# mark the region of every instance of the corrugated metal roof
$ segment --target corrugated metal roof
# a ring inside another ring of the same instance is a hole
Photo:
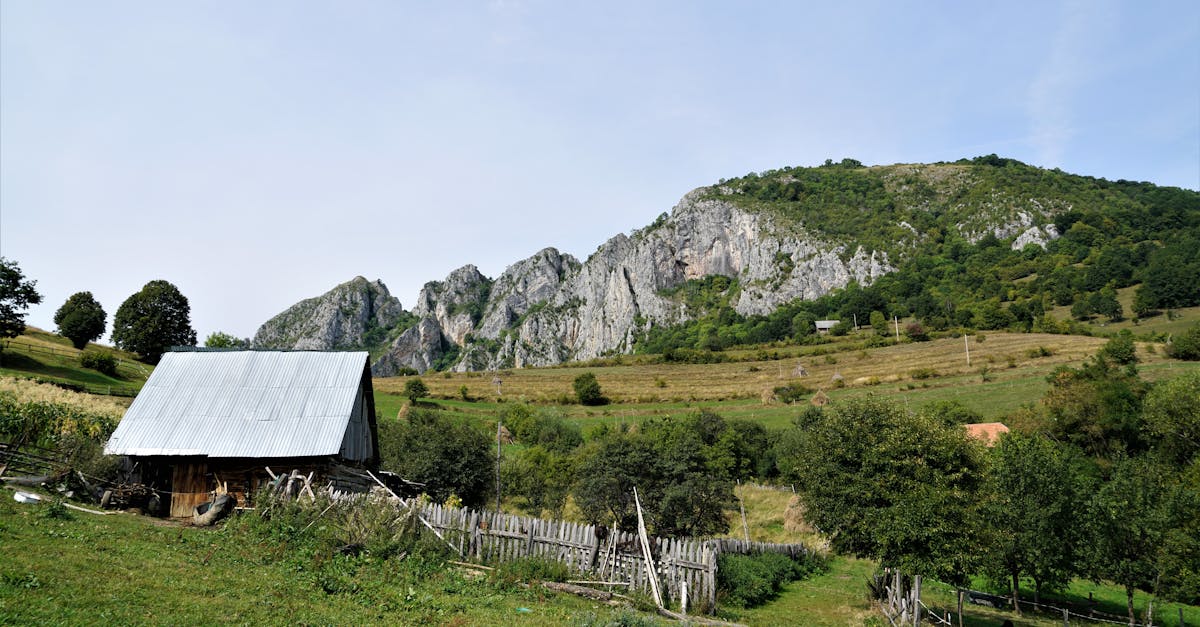
[[[358,395],[369,355],[365,352],[343,352],[204,351],[166,353],[122,419],[105,448],[105,454],[132,455],[206,455],[210,457],[283,457],[336,455],[341,450],[348,423],[356,411]]]

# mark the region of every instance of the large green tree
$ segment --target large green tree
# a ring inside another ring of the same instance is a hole
[[[91,292],[85,291],[76,293],[68,298],[55,314],[54,321],[61,335],[71,340],[74,347],[78,349],[83,349],[89,341],[95,340],[102,336],[106,327],[107,315],[101,306],[94,298]]]
[[[1035,583],[1035,603],[1039,602],[1042,589],[1046,586],[1056,587],[1068,583],[1075,573],[1082,537],[1078,530],[1082,522],[1077,513],[1082,491],[1071,457],[1063,447],[1040,435],[1013,432],[1005,435],[989,454],[982,509],[983,520],[988,533],[986,568],[992,573],[1009,579],[1014,608],[1019,612],[1019,584],[1021,576],[1031,576]]]
[[[190,308],[188,300],[174,285],[164,280],[154,280],[146,284],[142,289],[125,300],[118,309],[114,318],[113,342],[120,348],[136,353],[149,363],[157,363],[165,351],[173,346],[192,346],[196,344],[196,334],[190,323]]]
[[[413,409],[404,420],[385,419],[379,422],[379,443],[382,468],[393,472],[407,480],[425,484],[424,491],[437,502],[442,502],[451,495],[457,495],[466,506],[481,506],[487,498],[494,470],[491,454],[491,440],[473,425],[442,416],[433,411]]]
[[[835,551],[879,560],[882,564],[953,583],[963,583],[975,567],[975,493],[981,477],[981,453],[960,428],[934,418],[910,414],[903,408],[873,397],[849,400],[821,412],[805,431],[792,432],[783,437],[777,462],[784,477],[796,484],[811,522],[830,537]]]
[[[16,262],[0,257],[0,338],[16,337],[25,331],[25,311],[30,305],[39,304],[42,300],[41,296],[36,290],[36,281],[27,280]]]
[[[1090,511],[1091,546],[1088,551],[1091,562],[1090,572],[1094,579],[1110,581],[1126,589],[1127,615],[1131,627],[1137,623],[1132,603],[1136,588],[1155,590],[1159,579],[1163,544],[1173,524],[1170,473],[1142,458],[1123,458],[1118,460],[1108,481],[1101,484],[1092,497]]]

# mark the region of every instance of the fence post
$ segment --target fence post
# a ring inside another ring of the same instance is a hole
[[[1063,627],[1069,627],[1069,610],[1064,608],[1062,611],[1063,617]]]

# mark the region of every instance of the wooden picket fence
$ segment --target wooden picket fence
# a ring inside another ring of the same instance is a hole
[[[577,523],[449,507],[428,503],[420,511],[422,517],[465,557],[487,563],[503,563],[526,557],[535,557],[563,563],[593,586],[612,586],[634,591],[650,591],[650,575],[636,533]],[[717,556],[721,553],[777,552],[794,557],[808,556],[811,550],[802,544],[771,544],[728,539],[649,538],[655,573],[666,605],[708,612],[716,610]]]

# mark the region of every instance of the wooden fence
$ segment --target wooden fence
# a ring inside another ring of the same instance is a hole
[[[503,563],[526,557],[537,557],[566,564],[570,570],[586,578],[585,583],[596,586],[618,586],[631,591],[650,591],[650,575],[636,533],[576,523],[426,504],[420,512],[427,522],[465,557],[489,563]],[[666,605],[711,612],[716,608],[717,556],[721,553],[777,552],[794,557],[808,556],[811,550],[802,544],[769,544],[727,539],[651,538],[650,543],[656,577]]]

